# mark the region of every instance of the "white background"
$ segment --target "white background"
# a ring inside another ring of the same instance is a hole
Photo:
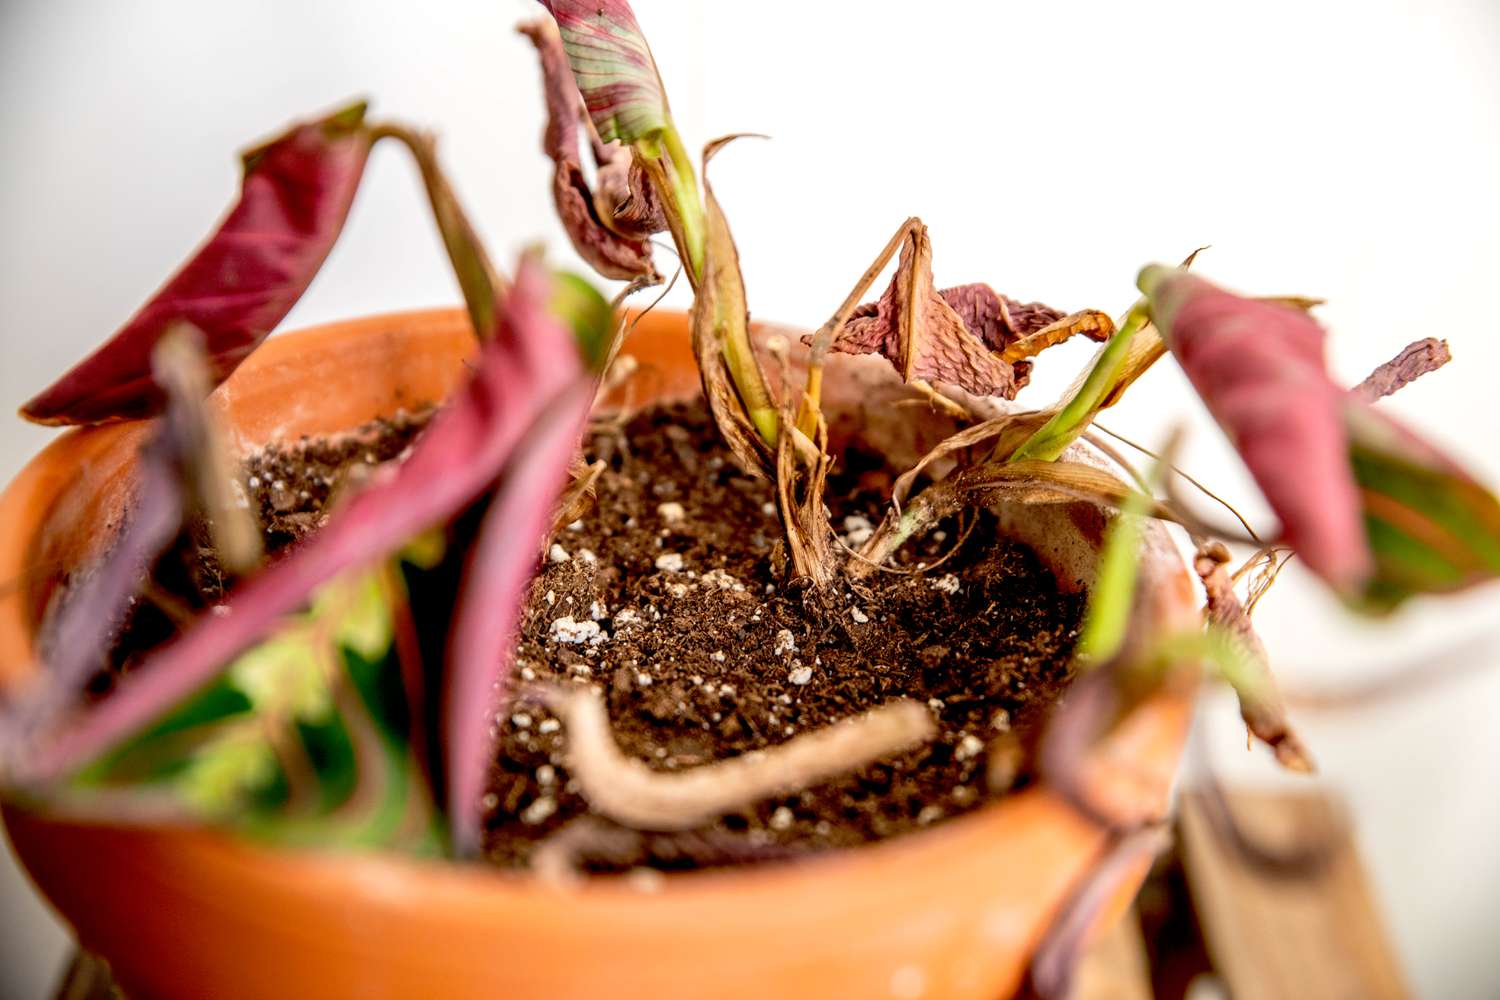
[[[1497,481],[1494,294],[1500,261],[1500,7],[1491,0],[1292,2],[813,3],[808,0],[706,5],[638,0],[681,125],[692,142],[743,129],[775,136],[722,154],[712,175],[740,240],[752,308],[763,317],[814,324],[825,317],[902,218],[917,213],[930,225],[939,284],[984,280],[1015,296],[1119,312],[1131,299],[1136,268],[1211,243],[1200,270],[1243,290],[1325,296],[1334,370],[1352,382],[1409,341],[1432,333],[1449,338],[1457,363],[1386,404]],[[11,410],[117,326],[208,230],[236,190],[235,150],[292,118],[367,93],[378,111],[439,129],[453,178],[500,259],[537,240],[570,257],[548,203],[549,169],[537,149],[542,116],[532,50],[510,27],[540,9],[522,0],[443,3],[0,0],[0,407]],[[1494,997],[1500,915],[1499,671],[1487,670],[1382,708],[1301,718],[1326,782],[1352,800],[1361,842],[1403,961],[1421,994],[1445,1000]],[[1412,610],[1379,627],[1352,621],[1294,571],[1263,605],[1259,622],[1288,685],[1352,681],[1468,643],[1468,657],[1497,662],[1495,588]],[[379,150],[341,245],[289,324],[457,300],[409,167],[394,150]],[[1193,431],[1186,465],[1262,518],[1242,470],[1168,364],[1144,379],[1109,424],[1152,444],[1183,419]],[[16,875],[0,877],[0,993],[40,997],[56,972],[64,940]],[[1276,780],[1262,755],[1246,755],[1231,705],[1208,700],[1215,759],[1244,780]],[[50,435],[12,420],[0,422],[0,476],[8,478]],[[1044,359],[1035,398],[1047,400],[1089,353],[1081,344]]]

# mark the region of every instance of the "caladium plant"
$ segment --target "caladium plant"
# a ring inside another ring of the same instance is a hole
[[[156,416],[132,517],[105,558],[56,614],[71,643],[48,652],[47,684],[7,707],[0,774],[13,792],[86,809],[105,802],[203,818],[275,840],[471,855],[481,846],[481,795],[522,601],[619,328],[609,304],[586,282],[523,257],[511,281],[496,273],[438,164],[432,139],[398,124],[368,122],[363,103],[294,127],[246,155],[241,197],[199,252],[121,331],[22,411],[42,423],[88,423]],[[1182,660],[1208,661],[1240,692],[1246,725],[1289,767],[1311,767],[1270,681],[1269,658],[1225,567],[1226,549],[1156,482],[1100,467],[1069,448],[1159,359],[1174,357],[1233,442],[1283,524],[1279,540],[1356,608],[1385,611],[1414,593],[1453,590],[1500,574],[1500,504],[1452,461],[1370,404],[1446,359],[1446,345],[1423,341],[1352,393],[1332,382],[1322,358],[1324,334],[1303,300],[1238,297],[1178,268],[1149,267],[1138,278],[1142,296],[1117,324],[1101,311],[1064,312],[1008,298],[979,282],[938,289],[927,227],[908,218],[821,329],[809,336],[805,379],[796,386],[788,343],[767,350],[783,376],[775,392],[751,340],[747,294],[728,220],[706,179],[706,162],[728,139],[704,146],[702,183],[672,116],[650,47],[624,0],[542,0],[553,19],[523,26],[540,57],[549,118],[542,146],[553,163],[553,199],[575,250],[606,279],[657,281],[649,237],[669,230],[695,293],[691,335],[709,407],[734,456],[747,470],[774,480],[792,573],[829,589],[878,572],[901,544],[969,506],[1090,502],[1120,510],[1100,564],[1078,659],[1086,684],[1046,741],[1040,773],[1071,795],[1077,764],[1099,733]],[[268,564],[250,554],[225,600],[148,656],[107,698],[92,704],[81,691],[161,555],[194,511],[222,507],[223,468],[209,461],[215,438],[201,399],[267,336],[311,282],[348,214],[372,143],[397,139],[414,155],[480,346],[470,380],[439,412],[403,462],[383,467],[292,552]],[[938,409],[958,430],[894,481],[887,521],[847,560],[833,543],[822,491],[834,462],[821,400],[822,368],[838,353],[884,356],[916,401]],[[1132,614],[1140,517],[1183,523],[1207,597],[1202,629],[1142,638]],[[1052,408],[1008,412],[982,397],[1013,398],[1029,379],[1032,357],[1078,334],[1104,343],[1075,386]],[[669,798],[682,824],[719,813],[732,797],[696,795],[719,774],[746,772],[744,760],[677,784]],[[930,721],[920,703],[899,709],[906,728],[861,750],[867,759],[929,739]],[[597,738],[595,786],[621,774],[657,793],[659,782]],[[532,696],[607,735],[600,705],[543,690]],[[201,342],[202,370],[192,378],[170,356],[178,333]],[[782,759],[749,786],[786,789]],[[896,272],[883,295],[864,301],[891,260]],[[582,163],[580,129],[586,132],[596,169],[591,183]],[[836,774],[821,757],[803,774]]]

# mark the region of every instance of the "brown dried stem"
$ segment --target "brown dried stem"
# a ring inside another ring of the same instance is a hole
[[[900,699],[858,716],[796,737],[777,746],[675,773],[655,772],[644,763],[623,755],[615,741],[603,697],[591,688],[545,686],[531,692],[561,719],[566,729],[565,765],[595,813],[636,829],[662,831],[687,830],[775,794],[799,790],[924,743],[933,737],[936,728],[926,706]]]
[[[1234,589],[1227,567],[1229,556],[1223,546],[1215,543],[1199,544],[1193,565],[1207,595],[1204,614],[1207,624],[1221,628],[1235,639],[1244,654],[1244,665],[1257,671],[1250,683],[1237,686],[1242,717],[1251,733],[1271,748],[1279,762],[1290,770],[1307,773],[1315,769],[1310,755],[1291,727],[1269,663],[1269,657]]]
[[[1451,354],[1446,341],[1430,337],[1408,345],[1395,357],[1378,367],[1362,382],[1351,391],[1351,395],[1369,404],[1389,395],[1426,374],[1436,370],[1451,361]]]

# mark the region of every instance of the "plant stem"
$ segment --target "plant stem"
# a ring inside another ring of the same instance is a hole
[[[1105,346],[1083,383],[1066,403],[1039,429],[1012,454],[1011,460],[1027,459],[1053,461],[1086,429],[1094,413],[1111,390],[1128,355],[1132,340],[1150,319],[1143,301],[1133,306],[1124,323]]]
[[[681,229],[679,237],[685,262],[694,287],[702,280],[705,263],[705,227],[701,196],[692,161],[676,129],[669,125],[661,134],[665,163],[665,176],[670,190],[664,192],[677,208]]]

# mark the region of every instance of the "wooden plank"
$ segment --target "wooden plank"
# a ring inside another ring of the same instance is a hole
[[[1133,907],[1093,944],[1078,969],[1071,1000],[1152,1000],[1153,995],[1145,950],[1137,915]]]
[[[1319,848],[1320,863],[1285,872],[1272,871],[1250,859],[1210,821],[1212,804],[1202,793],[1184,793],[1179,822],[1183,862],[1209,955],[1236,1000],[1344,1000],[1396,1000],[1410,995],[1383,928],[1343,810],[1323,795],[1239,791],[1226,794],[1237,823],[1256,842],[1283,852]]]

